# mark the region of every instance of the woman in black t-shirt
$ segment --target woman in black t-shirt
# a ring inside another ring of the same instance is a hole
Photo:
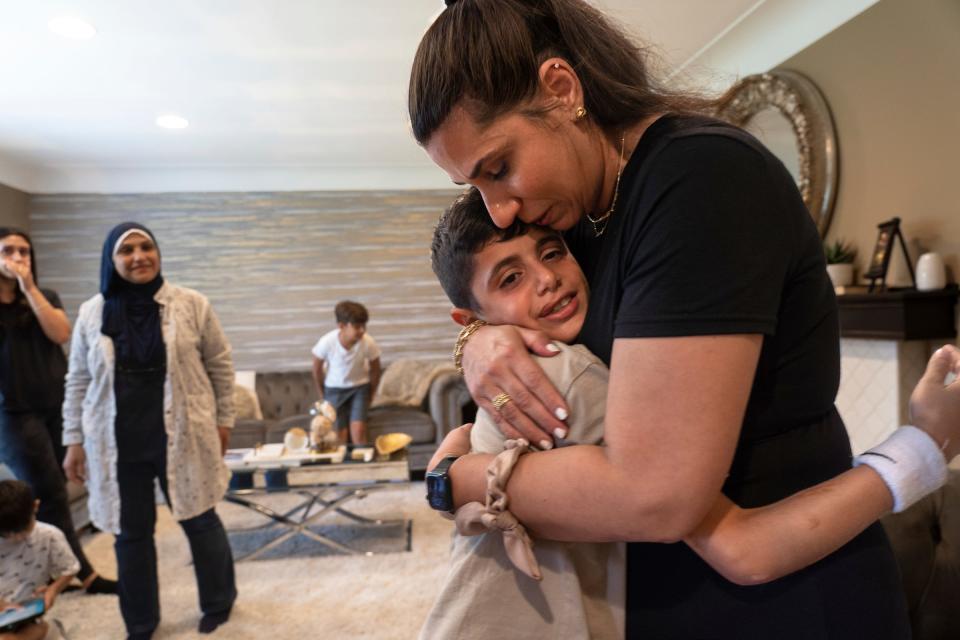
[[[18,478],[29,483],[40,502],[38,519],[62,529],[81,566],[78,576],[88,593],[116,593],[116,582],[102,578],[93,570],[80,545],[71,516],[65,480],[61,466],[65,454],[61,443],[62,421],[61,406],[63,401],[66,360],[61,345],[69,340],[71,328],[57,293],[51,290],[42,290],[37,286],[36,265],[31,241],[25,232],[11,228],[0,228],[0,461],[8,466]]]
[[[697,114],[709,111],[709,101],[666,91],[651,79],[642,51],[596,9],[581,0],[451,0],[420,42],[410,75],[409,112],[415,138],[455,183],[476,186],[494,223],[505,228],[517,219],[563,231],[591,286],[591,304],[580,341],[610,366],[604,447],[570,446],[521,457],[508,485],[511,509],[537,536],[566,541],[643,541],[628,547],[627,636],[646,638],[903,638],[910,632],[893,555],[877,523],[832,554],[799,572],[759,587],[728,583],[682,544],[674,544],[703,523],[720,491],[744,507],[765,506],[850,469],[849,441],[833,403],[840,375],[836,302],[825,271],[820,239],[791,178],[780,162],[747,133]],[[470,393],[510,438],[522,436],[546,450],[566,434],[566,406],[526,351],[551,355],[544,336],[507,327],[472,327],[462,358]],[[869,522],[895,503],[881,476],[865,468],[845,472],[839,483],[856,478],[851,520]],[[487,456],[473,454],[447,464],[454,505],[484,500]],[[960,444],[946,439],[952,425],[917,419],[936,438],[922,440],[928,450],[942,442],[948,457],[960,452]],[[467,452],[462,430],[455,430],[434,457]],[[955,403],[960,383],[943,390],[942,381],[930,387]],[[809,519],[811,538],[827,529]]]

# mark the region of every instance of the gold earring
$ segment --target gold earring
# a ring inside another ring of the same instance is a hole
[[[575,113],[575,117],[577,121],[582,120],[587,114],[587,110],[582,105],[576,109]]]

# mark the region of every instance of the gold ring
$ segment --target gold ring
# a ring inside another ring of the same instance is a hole
[[[499,411],[501,408],[512,400],[510,396],[506,393],[501,393],[491,399],[491,402],[495,408]]]

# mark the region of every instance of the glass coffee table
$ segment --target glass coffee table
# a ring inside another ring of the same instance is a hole
[[[239,557],[238,561],[258,559],[297,536],[304,536],[337,553],[356,555],[374,555],[378,552],[349,541],[338,540],[317,530],[318,526],[335,514],[342,516],[355,526],[365,529],[398,530],[405,538],[403,550],[409,551],[411,547],[412,526],[410,520],[373,518],[358,514],[347,507],[351,502],[365,498],[369,493],[391,487],[406,486],[410,484],[410,472],[405,450],[387,460],[365,462],[348,460],[349,456],[332,456],[320,460],[284,459],[259,460],[246,449],[228,450],[225,460],[234,477],[224,499],[262,516],[267,520],[263,525],[227,530],[230,534],[260,532],[279,527],[286,530],[275,537],[265,536],[262,543]],[[279,494],[300,496],[293,506],[283,511],[270,507],[269,496]]]

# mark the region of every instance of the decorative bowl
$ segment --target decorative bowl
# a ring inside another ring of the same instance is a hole
[[[286,449],[292,452],[301,452],[306,450],[310,443],[308,435],[306,431],[298,426],[290,429],[285,433],[283,442]]]
[[[403,433],[389,433],[378,436],[375,441],[375,448],[380,457],[387,457],[394,453],[403,449],[412,442],[412,438],[409,434]]]

